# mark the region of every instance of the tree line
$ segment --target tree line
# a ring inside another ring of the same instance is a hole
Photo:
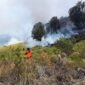
[[[53,16],[55,17],[52,17],[50,21],[46,24],[44,24],[41,22],[36,23],[33,28],[32,32],[32,36],[34,40],[35,39],[39,41],[41,41],[42,37],[47,33],[52,33],[50,34],[54,33],[58,33],[57,32],[61,27],[60,18],[59,20],[57,16]],[[69,16],[66,18],[70,18],[68,19],[80,30],[85,28],[85,2],[79,1],[76,5],[69,9]]]

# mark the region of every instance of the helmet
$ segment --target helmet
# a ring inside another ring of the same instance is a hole
[[[28,51],[30,51],[30,48],[27,48]]]

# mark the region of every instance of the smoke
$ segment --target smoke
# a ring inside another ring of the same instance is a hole
[[[32,25],[33,21],[33,17],[29,8],[26,8],[23,4],[23,3],[18,2],[20,1],[14,0],[3,0],[1,1],[0,2],[0,30],[1,30],[0,34],[6,34],[7,33],[16,35],[22,32],[26,31],[26,29],[30,27],[30,24],[32,27],[33,23]],[[31,29],[31,28],[27,31],[30,33]]]
[[[76,30],[75,32],[72,28],[73,28],[73,26],[66,25],[66,27],[64,27],[58,30],[57,33],[50,34],[51,33],[47,34],[47,37],[45,38],[43,37],[41,42],[42,44],[41,44],[42,46],[46,46],[50,44],[54,44],[56,41],[60,40],[61,38],[70,38],[71,36],[78,34],[78,31]],[[74,26],[75,27],[75,26]]]
[[[69,8],[70,8],[76,4],[79,0],[70,0],[72,1],[66,0],[49,0],[51,1],[47,0],[24,0],[24,4],[27,8],[31,9],[33,16],[34,17],[36,22],[37,22],[41,21],[45,23],[49,21],[48,20],[54,16],[58,16],[60,18],[62,16],[68,16],[68,12]],[[22,1],[23,3],[23,0]]]
[[[20,30],[24,31],[26,27],[26,29],[28,28],[30,29],[28,25],[30,24],[34,25],[33,24],[39,21],[46,23],[47,22],[54,16],[59,16],[57,17],[66,16],[68,15],[68,11],[70,7],[71,7],[75,4],[76,4],[78,0],[70,0],[72,1],[66,0],[49,0],[51,1],[47,0],[0,0],[0,30],[1,30],[0,34],[5,33],[12,33],[10,34],[14,33],[15,35],[15,32],[20,32]],[[69,4],[66,4],[67,3]]]
[[[32,39],[31,37],[31,33],[33,26],[36,22],[40,21],[44,23],[48,22],[49,21],[51,17],[56,16],[60,17],[63,16],[68,16],[68,12],[69,8],[76,4],[78,0],[70,0],[72,1],[66,0],[49,0],[51,1],[47,0],[0,0],[0,31],[1,29],[0,34],[8,34],[21,40],[24,41],[28,42],[30,46],[33,46],[38,44],[41,45],[41,42],[38,42]],[[47,42],[51,40],[52,41],[51,43],[55,41],[51,39],[55,38],[55,33],[54,35],[50,36],[46,39],[44,39],[43,37],[42,42],[48,41]],[[56,36],[59,36],[57,37],[58,39],[60,34],[62,36],[64,35],[60,33],[59,32]]]

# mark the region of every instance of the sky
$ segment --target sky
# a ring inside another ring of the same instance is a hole
[[[9,34],[19,36],[19,34],[21,38],[21,36],[25,37],[27,33],[30,36],[32,29],[34,24],[40,21],[44,23],[48,22],[53,16],[57,16],[59,18],[62,16],[68,16],[68,14],[69,8],[70,8],[76,4],[79,0],[0,0],[0,34]],[[82,0],[84,1],[85,1],[85,0]]]

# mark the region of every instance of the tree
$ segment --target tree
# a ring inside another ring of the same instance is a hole
[[[58,32],[57,31],[60,27],[59,21],[57,17],[52,17],[52,18],[49,23],[50,25],[48,31],[52,33],[54,32]]]
[[[39,23],[35,24],[32,31],[32,37],[37,40],[40,41],[41,41],[41,39],[45,34],[44,26],[40,21]]]
[[[85,2],[78,2],[76,6],[72,7],[69,11],[69,16],[73,23],[80,29],[85,27]]]

